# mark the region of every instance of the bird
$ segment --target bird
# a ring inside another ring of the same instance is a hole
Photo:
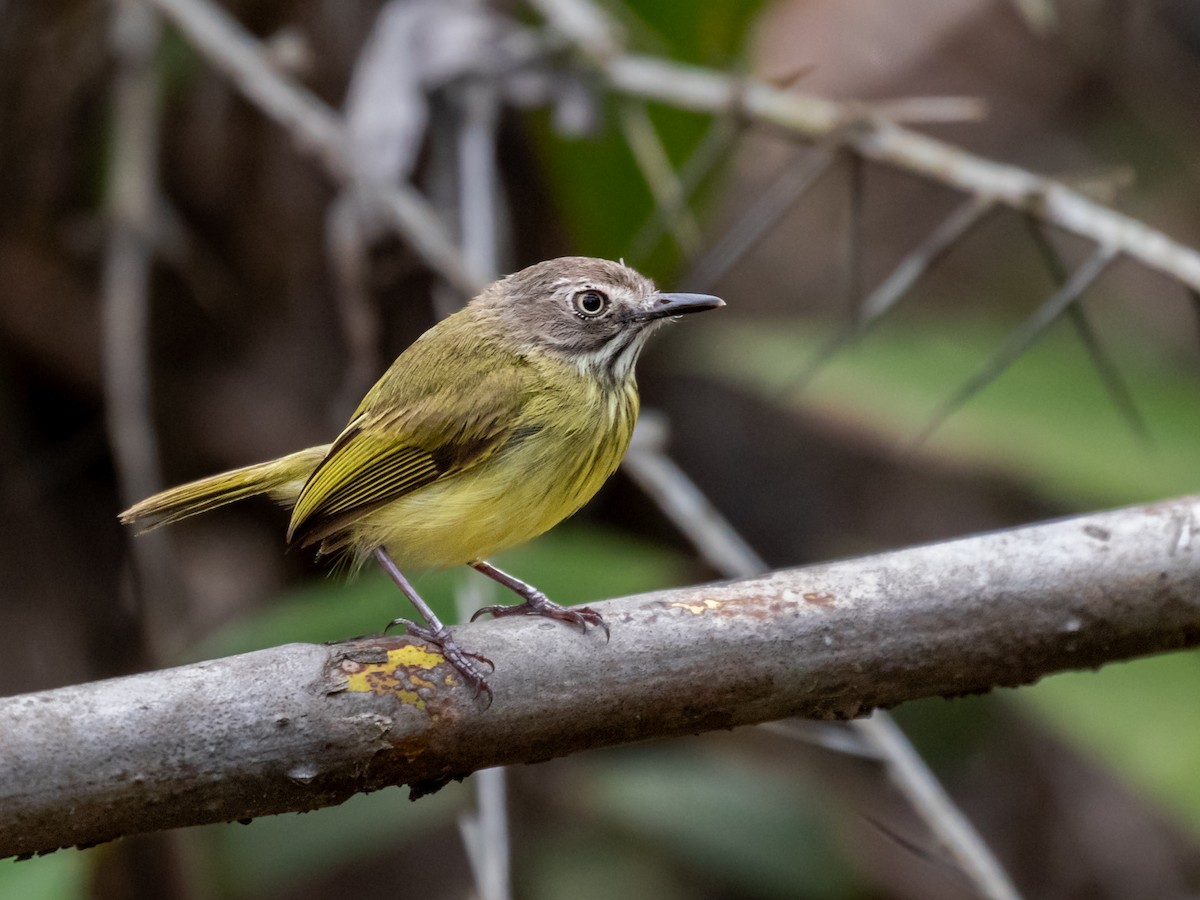
[[[404,572],[468,565],[519,595],[522,604],[481,608],[477,616],[538,615],[610,634],[606,621],[590,607],[567,608],[487,561],[487,557],[538,536],[581,508],[617,468],[629,444],[640,406],[634,366],[649,336],[669,319],[726,305],[712,294],[666,293],[625,263],[589,257],[561,257],[532,265],[496,281],[407,346],[365,396],[340,434],[330,443],[177,486],[140,501],[120,514],[121,522],[149,530],[255,495],[267,495],[292,510],[286,534],[287,545],[316,549],[319,557],[343,557],[356,569],[373,558],[414,606],[424,623],[397,617],[388,627],[403,625],[408,634],[434,645],[478,695],[493,693],[481,666],[495,667],[485,656],[463,649],[410,583]]]

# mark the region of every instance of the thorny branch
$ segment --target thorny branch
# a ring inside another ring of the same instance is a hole
[[[532,0],[535,5],[557,29],[581,48],[615,92],[715,116],[730,116],[774,126],[810,141],[822,141],[836,134],[839,145],[866,159],[904,170],[980,198],[989,199],[1080,236],[1116,253],[1125,255],[1194,289],[1200,289],[1200,254],[1133,218],[1106,207],[1062,183],[1011,165],[991,161],[900,126],[879,106],[839,103],[722,72],[624,52],[620,31],[591,0]]]
[[[1186,285],[1200,289],[1200,255],[1140,221],[1098,203],[1062,183],[1014,166],[987,160],[953,146],[902,127],[864,109],[797,94],[696,67],[630,55],[611,60],[605,69],[614,90],[713,115],[734,114],[777,126],[810,140],[819,140],[841,128],[843,146],[868,160],[893,166],[975,196],[989,198],[1131,258]]]
[[[495,661],[495,703],[484,713],[437,654],[406,637],[376,638],[325,646],[297,644],[161,671],[0,700],[0,806],[0,856],[38,852],[142,831],[322,807],[341,802],[354,793],[404,783],[421,793],[486,766],[538,761],[588,748],[721,729],[786,717],[845,718],[920,697],[963,694],[1034,681],[1048,673],[1200,644],[1200,497],[1191,497],[732,582],[635,596],[597,605],[613,625],[611,644],[523,618],[459,626],[459,641]]]

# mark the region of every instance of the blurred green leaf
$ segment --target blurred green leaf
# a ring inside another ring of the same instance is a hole
[[[635,838],[650,852],[665,852],[695,869],[722,880],[740,895],[793,898],[803,896],[830,898],[858,896],[858,884],[834,838],[830,818],[809,784],[790,776],[754,767],[752,762],[722,755],[680,751],[677,746],[647,753],[644,748],[603,754],[586,786],[586,807]]]
[[[531,543],[497,557],[497,564],[532,583],[563,604],[579,604],[689,582],[687,560],[661,546],[620,533],[580,523],[568,523]],[[237,622],[191,649],[192,659],[212,658],[292,642],[322,642],[378,631],[396,615],[413,615],[408,602],[386,576],[373,567],[347,582],[340,573],[331,573],[329,580],[296,591],[261,613]],[[455,588],[466,580],[478,587],[492,584],[482,576],[464,567],[421,575],[412,574],[415,587],[445,621],[458,621],[454,605]],[[496,602],[508,603],[510,599],[497,589]]]
[[[82,900],[89,895],[88,886],[88,867],[83,854],[77,850],[65,849],[46,856],[23,861],[7,860],[0,862],[0,897],[24,900]]]
[[[311,879],[329,875],[346,866],[384,854],[439,827],[449,825],[468,803],[469,787],[454,783],[416,803],[410,802],[402,789],[355,795],[341,805],[303,814],[288,814],[259,818],[245,825],[234,823],[206,827],[209,842],[212,883],[221,885],[221,895],[236,900],[243,898],[285,897]]]
[[[1200,837],[1200,780],[1197,776],[1197,762],[1200,758],[1200,708],[1196,700],[1200,687],[1200,654],[1193,651],[1158,656],[1105,667],[1099,671],[1067,673],[1047,678],[1034,687],[1014,694],[1017,702],[1086,755],[1100,761],[1171,811]]]
[[[1194,491],[1200,486],[1200,381],[1195,372],[1175,369],[1149,348],[1116,347],[1114,355],[1151,432],[1152,446],[1146,448],[1116,411],[1073,331],[1060,322],[995,381],[951,417],[917,453],[1003,475],[1057,503],[1080,509],[1142,502]],[[919,433],[941,403],[975,373],[1004,340],[1008,328],[998,321],[936,319],[910,323],[890,322],[832,360],[802,393],[794,389],[797,378],[829,333],[808,323],[728,324],[722,331],[696,330],[691,359],[781,401],[901,448]]]
[[[722,0],[683,7],[675,0],[637,0],[636,5],[615,5],[610,11],[630,32],[633,44],[646,47],[649,52],[659,53],[682,61],[724,68],[732,66],[740,55],[747,30],[764,4],[764,0]]]
[[[585,826],[580,832],[543,834],[536,842],[536,852],[529,855],[524,872],[518,871],[519,882],[517,895],[532,900],[627,900],[631,898],[654,898],[658,900],[684,900],[691,895],[678,882],[669,860],[642,847],[635,847],[597,829],[590,829]]]
[[[588,255],[616,258],[629,255],[631,239],[654,209],[651,194],[615,122],[614,98],[606,96],[598,106],[604,121],[598,124],[595,135],[582,139],[566,139],[554,129],[549,113],[534,113],[527,119],[559,218],[567,223],[570,245]],[[637,4],[636,12],[618,6],[612,10],[630,33],[633,46],[680,61],[727,68],[741,54],[746,30],[764,4],[761,0],[727,0],[681,7],[675,0],[648,0]],[[708,117],[652,104],[649,111],[664,149],[677,168],[691,153],[710,124]],[[666,237],[648,260],[627,260],[652,275],[665,275],[677,263],[678,253],[671,239]]]

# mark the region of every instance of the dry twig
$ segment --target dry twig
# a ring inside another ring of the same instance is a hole
[[[702,249],[703,239],[698,223],[687,205],[687,190],[680,176],[675,170],[647,112],[644,105],[628,102],[621,105],[619,111],[620,122],[626,141],[652,195],[658,215],[671,231],[680,250],[686,258],[694,258]]]
[[[318,157],[333,177],[352,186],[358,198],[399,231],[430,267],[465,296],[475,295],[485,278],[467,268],[458,249],[449,238],[436,212],[419,193],[405,184],[386,184],[360,168],[341,118],[317,97],[274,68],[261,44],[218,7],[207,0],[149,0],[174,24],[211,63],[225,73],[244,96],[295,136],[300,147]]]
[[[139,0],[123,0],[112,7],[111,42],[117,61],[114,83],[113,137],[108,204],[111,222],[103,278],[102,329],[106,425],[122,496],[130,503],[161,488],[158,442],[153,418],[149,356],[150,288],[158,210],[158,160],[161,105],[156,61],[162,30],[157,16]],[[180,601],[169,544],[160,536],[132,547],[142,587],[141,595],[155,601],[138,605],[149,648],[165,654],[179,644]]]
[[[1103,206],[1062,183],[1013,166],[987,160],[953,146],[902,127],[882,117],[874,117],[827,100],[786,91],[703,69],[646,57],[627,55],[610,60],[605,71],[613,88],[622,93],[714,115],[738,113],[753,120],[774,125],[808,140],[821,140],[841,130],[840,144],[863,158],[898,168],[975,196],[990,199],[1127,256],[1186,285],[1200,289],[1200,254],[1136,219]]]
[[[1134,399],[1132,392],[1117,366],[1108,354],[1081,303],[1074,303],[1068,307],[1067,314],[1117,410],[1131,428],[1132,432],[1146,444],[1150,443],[1150,431]],[[1042,259],[1055,283],[1060,287],[1068,280],[1069,272],[1061,256],[1039,223],[1027,217],[1026,221],[1031,235]]]
[[[1005,343],[977,374],[970,379],[939,407],[911,443],[915,446],[920,445],[964,403],[989,384],[1005,370],[1055,321],[1071,306],[1079,301],[1081,296],[1115,259],[1117,253],[1112,247],[1100,246],[1084,263],[1080,265],[1066,282],[1019,326],[1011,332]]]

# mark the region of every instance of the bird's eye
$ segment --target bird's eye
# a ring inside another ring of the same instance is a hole
[[[575,294],[573,298],[573,304],[576,311],[580,316],[589,318],[598,316],[607,310],[610,304],[609,297],[604,293],[597,290],[585,290]]]

